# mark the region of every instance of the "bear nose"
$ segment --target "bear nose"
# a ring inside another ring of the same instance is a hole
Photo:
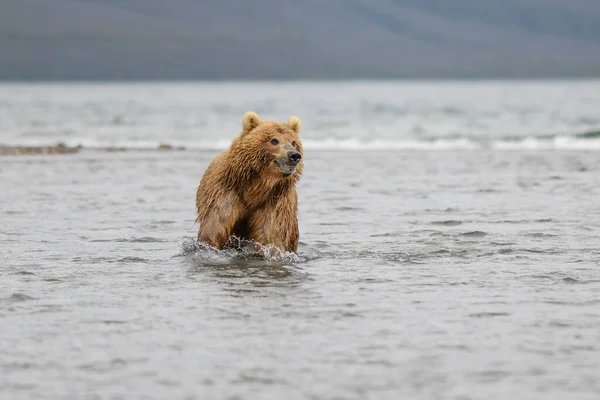
[[[288,152],[288,158],[290,162],[294,163],[298,163],[301,158],[302,157],[300,153],[296,151],[292,151]]]

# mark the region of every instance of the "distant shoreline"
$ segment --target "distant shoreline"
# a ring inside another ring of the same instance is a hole
[[[75,146],[68,146],[62,143],[55,144],[57,145],[43,146],[12,146],[0,145],[0,156],[40,155],[65,155],[78,153],[85,148],[81,145]],[[93,150],[111,152],[138,151],[164,151],[173,150],[180,151],[185,150],[185,147],[181,146],[176,147],[167,143],[160,143],[157,147],[152,149],[142,148],[136,148],[117,146],[109,146],[102,148],[93,148]]]
[[[366,82],[371,83],[382,82],[438,82],[442,83],[450,82],[542,82],[579,81],[600,81],[600,75],[594,76],[573,76],[537,77],[453,77],[368,77],[346,78],[233,78],[212,79],[204,78],[184,78],[178,79],[172,78],[151,79],[89,78],[53,79],[36,78],[32,79],[6,79],[0,78],[0,84],[126,84],[168,84],[201,83],[213,84],[242,83],[338,83],[357,83]]]

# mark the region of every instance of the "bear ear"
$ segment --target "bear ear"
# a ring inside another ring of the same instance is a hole
[[[243,128],[244,132],[248,132],[260,125],[262,121],[259,117],[255,112],[249,111],[244,114],[243,119]]]
[[[299,117],[295,116],[291,116],[288,121],[287,123],[288,127],[295,131],[298,134],[301,128],[301,122]]]

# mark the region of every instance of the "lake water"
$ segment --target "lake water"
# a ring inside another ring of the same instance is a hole
[[[597,399],[600,395],[600,130],[600,81],[556,82],[450,82],[79,84],[0,84],[0,145],[62,143],[85,146],[78,154],[59,156],[0,156],[0,399],[142,398],[153,399]],[[196,248],[195,189],[208,163],[238,133],[244,111],[256,110],[263,118],[285,120],[292,114],[302,118],[306,169],[298,188],[301,243],[297,254],[266,260]],[[183,146],[186,150],[156,151],[160,141]],[[106,146],[125,146],[128,151],[106,152]]]

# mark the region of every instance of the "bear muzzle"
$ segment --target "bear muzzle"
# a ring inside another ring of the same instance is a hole
[[[303,156],[298,152],[294,150],[292,151],[288,151],[287,154],[281,156],[275,159],[274,161],[284,175],[288,176],[292,174],[296,171],[296,168],[300,161]]]

